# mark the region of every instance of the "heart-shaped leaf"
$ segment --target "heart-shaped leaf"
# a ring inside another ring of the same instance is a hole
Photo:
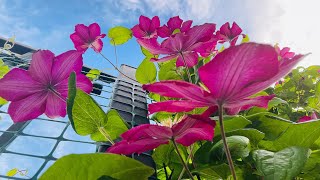
[[[299,147],[295,147],[290,147],[274,153],[274,152],[263,150],[257,150],[253,151],[252,156],[256,167],[259,172],[263,175],[265,180],[272,180],[276,179],[281,180],[291,180],[300,173],[309,156],[309,148]]]
[[[40,178],[40,180],[50,180],[54,179],[61,180],[68,180],[72,179],[83,180],[104,178],[124,180],[129,178],[132,180],[137,180],[146,179],[154,173],[153,169],[136,160],[123,156],[114,154],[102,153],[98,153],[94,154],[73,154],[65,156],[57,160]]]

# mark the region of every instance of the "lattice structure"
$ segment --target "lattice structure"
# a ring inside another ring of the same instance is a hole
[[[8,104],[0,108],[0,115],[2,119],[0,123],[0,179],[36,179],[49,167],[54,163],[56,159],[68,154],[75,153],[81,153],[104,152],[108,145],[94,142],[87,136],[79,136],[73,130],[67,117],[55,119],[50,119],[43,115],[36,119],[25,123],[20,123],[14,124],[7,112]],[[102,72],[98,79],[94,81],[94,88],[91,95],[101,106],[105,112],[112,108],[118,110],[120,114],[127,122],[133,126],[150,122],[147,118],[147,102],[146,95],[139,84],[137,84],[121,76],[117,78]],[[21,67],[28,68],[28,61],[20,59],[16,57],[6,55],[3,59],[10,67],[25,64]],[[138,155],[132,155],[132,158],[139,160],[152,167],[156,167],[149,153]],[[7,171],[16,168],[23,172],[28,171],[26,175],[18,173],[12,177],[6,177]],[[135,69],[126,65],[122,65],[124,72],[134,74]],[[89,72],[90,68],[84,67],[82,72],[85,74]],[[155,175],[149,179],[156,179]]]

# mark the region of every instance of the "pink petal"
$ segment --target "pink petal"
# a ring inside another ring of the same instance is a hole
[[[304,116],[300,118],[297,122],[297,123],[306,122],[312,120],[312,118],[308,116]]]
[[[143,139],[164,139],[169,140],[172,136],[173,135],[171,129],[165,126],[161,126],[148,124],[143,124],[145,125],[140,125],[129,130],[122,134],[121,137],[125,140],[131,143],[132,142]]]
[[[244,90],[240,93],[234,98],[241,97],[247,97],[259,92],[265,89],[273,84],[289,73],[305,56],[306,58],[306,55],[297,55],[290,59],[281,59],[280,64],[279,70],[277,73],[277,74],[270,78],[265,81],[261,82],[252,83],[252,85]]]
[[[195,26],[188,30],[187,34],[189,37],[189,38],[185,43],[185,47],[188,47],[193,45],[198,42],[202,42],[207,41],[211,39],[215,30],[216,25],[211,23],[205,23],[205,24],[197,26]]]
[[[100,36],[101,32],[100,27],[97,23],[93,23],[91,24],[90,24],[88,28],[89,30],[90,39],[94,40],[95,38],[96,40],[96,37]]]
[[[78,35],[80,38],[84,40],[84,42],[89,42],[91,40],[90,37],[89,28],[83,24],[79,24],[75,26],[75,31]]]
[[[169,50],[161,47],[159,43],[158,43],[156,38],[152,38],[150,39],[137,39],[137,42],[142,46],[152,53],[153,54],[170,54],[172,51]]]
[[[78,88],[85,92],[89,94],[92,90],[93,86],[92,87],[92,82],[84,75],[80,73],[79,73],[77,74],[76,75],[76,84],[77,88]],[[59,83],[54,87],[56,91],[60,93],[62,97],[67,97],[68,95],[68,78],[67,78]]]
[[[246,43],[237,46],[233,46],[216,55],[214,59],[205,65],[199,68],[199,75],[201,80],[208,88],[212,94],[212,96],[222,102],[245,98],[254,94],[269,86],[267,86],[252,93],[246,93],[251,90],[251,85],[256,84],[263,83],[276,75],[279,70],[279,64],[277,54],[272,46],[253,43]]]
[[[171,32],[169,28],[165,25],[163,25],[163,26],[157,29],[157,34],[161,37],[163,38],[168,37],[171,35]]]
[[[87,50],[88,46],[86,43],[86,42],[83,41],[83,38],[82,40],[76,32],[72,34],[71,33],[70,38],[74,44],[74,46],[77,50],[78,51],[83,52]]]
[[[228,22],[224,24],[220,27],[220,31],[219,32],[224,35],[228,37],[229,37],[233,36],[231,34],[230,26],[229,22]]]
[[[103,43],[101,39],[98,39],[94,41],[90,46],[93,46],[91,47],[95,50],[94,51],[98,53],[101,52],[101,51],[103,47]]]
[[[151,21],[148,17],[141,15],[139,19],[139,23],[141,23],[139,25],[142,30],[144,31],[148,31],[151,23]]]
[[[78,88],[85,92],[89,94],[92,91],[93,87],[92,82],[84,75],[80,73],[76,74],[76,84],[77,88]]]
[[[139,154],[145,152],[149,150],[152,150],[163,144],[168,144],[169,142],[169,140],[161,139],[142,139],[144,140],[139,140],[132,143],[128,143],[127,141],[123,140],[117,143],[108,149],[107,152],[110,153],[120,154],[129,155],[134,153],[138,153]]]
[[[133,128],[122,134],[121,137],[124,139],[120,142],[115,144],[115,145],[108,149],[108,152],[116,153],[121,154],[131,154],[135,152],[137,153],[141,153],[155,148],[162,144],[167,144],[172,137],[173,134],[171,129],[167,127],[155,125],[145,124],[146,125],[141,125]]]
[[[146,36],[146,33],[141,29],[139,25],[136,25],[131,29],[134,37],[138,38],[142,38]]]
[[[63,117],[67,116],[66,115],[66,98],[63,100],[55,94],[53,92],[49,92],[47,95],[47,98],[45,114],[50,118]]]
[[[159,94],[162,96],[170,97],[175,98],[183,98],[191,100],[199,101],[208,102],[208,93],[205,91],[200,87],[194,84],[188,82],[182,81],[170,80],[166,80],[168,81],[155,82],[157,83],[143,85],[143,89],[152,92]]]
[[[32,79],[28,72],[28,71],[21,69],[15,68],[10,71],[1,79],[0,80],[0,96],[9,101],[15,101],[20,100],[35,93],[40,92],[44,89],[43,85],[42,85],[38,82]]]
[[[185,146],[189,146],[195,142],[198,141],[202,140],[206,140],[211,141],[214,135],[214,133],[215,121],[210,119],[211,118],[206,118],[199,116],[188,116],[180,122],[172,127],[172,131],[174,132],[174,139],[179,143]]]
[[[232,35],[234,37],[240,35],[242,33],[242,29],[236,24],[238,23],[233,22],[231,29]]]
[[[76,73],[81,72],[82,66],[83,65],[82,58],[82,53],[78,52],[74,50],[70,50],[56,57],[56,58],[53,65],[52,74],[53,84],[59,83],[61,81],[69,77],[71,72],[75,71]]]
[[[311,117],[313,119],[318,119],[318,117],[316,113],[314,112],[312,112]]]
[[[8,110],[8,112],[12,119],[15,123],[34,119],[43,114],[46,108],[46,106],[47,92],[38,92],[18,101],[14,101],[10,103]]]
[[[198,62],[198,54],[195,52],[190,52],[186,53],[183,53],[183,58],[182,55],[179,55],[179,56],[176,63],[176,67],[186,66],[185,65],[186,62],[187,67],[191,67],[195,66]],[[185,60],[185,64],[184,62]]]
[[[156,29],[160,26],[160,20],[158,16],[154,16],[151,21],[150,27],[149,28],[149,32],[153,32],[157,30]]]
[[[196,108],[201,107],[206,107],[211,105],[209,103],[201,102],[186,100],[169,100],[167,101],[159,102],[151,104],[148,105],[148,110],[150,114],[154,114],[153,113],[162,111],[165,112],[188,112]]]
[[[241,111],[249,109],[254,106],[260,107],[263,108],[268,108],[268,105],[269,101],[275,97],[275,95],[271,95],[267,96],[260,96],[253,98],[249,98],[240,100],[237,102],[230,102],[230,104],[225,104],[225,106],[227,114],[231,115],[235,115],[239,113]]]
[[[180,16],[176,16],[171,18],[170,18],[168,22],[167,23],[168,27],[173,31],[176,29],[179,29],[180,28],[183,21],[183,20],[178,17]]]
[[[177,59],[178,57],[178,55],[171,55],[169,56],[165,56],[161,58],[157,59],[158,58],[151,58],[150,61],[153,62],[165,62],[171,60]]]
[[[182,31],[180,32],[187,32],[191,27],[193,21],[191,20],[190,20],[183,22],[183,23],[180,30]]]
[[[46,84],[52,80],[52,76],[51,71],[53,64],[54,59],[54,55],[51,51],[47,50],[40,50],[34,53],[33,53],[32,57],[31,64],[28,71],[29,71],[30,76],[35,80],[40,82],[44,84]]]

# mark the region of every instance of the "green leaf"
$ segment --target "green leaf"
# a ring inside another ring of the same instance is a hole
[[[233,179],[228,165],[224,163],[225,164],[215,165],[208,165],[197,168],[192,171],[194,173],[196,173],[200,175],[201,179],[203,178],[209,180],[225,180],[223,179],[231,180]],[[243,178],[243,173],[241,169],[236,166],[235,168],[237,179],[241,180],[245,180]]]
[[[320,150],[316,150],[318,151],[313,151],[310,156],[305,165],[303,169],[303,174],[301,175],[298,176],[301,177],[305,179],[316,179],[316,180],[320,179]]]
[[[158,58],[158,55],[155,55],[150,52],[142,46],[140,46],[141,50],[141,52],[146,56],[144,57],[153,58]]]
[[[85,75],[92,81],[98,78],[101,72],[97,69],[92,69]]]
[[[129,176],[131,180],[137,180],[146,179],[154,173],[153,169],[136,160],[123,156],[114,154],[100,153],[94,154],[73,154],[65,156],[57,160],[40,178],[40,180],[50,180],[54,179],[65,180],[73,180],[71,179],[84,180],[90,179],[94,180],[99,178],[103,176],[121,180],[126,180]]]
[[[245,38],[244,36],[241,42],[242,43],[246,43],[250,41],[249,36],[247,35],[245,35]]]
[[[293,123],[284,131],[282,133],[278,138],[272,141],[265,141],[263,140],[258,144],[266,149],[274,151],[280,150],[287,147],[292,146],[310,147],[320,136],[320,120],[313,120],[315,121],[310,121],[303,123]]]
[[[226,158],[223,145],[223,141],[221,140],[213,145],[210,141],[206,143],[196,152],[195,157],[195,161],[196,163],[205,164],[220,164],[224,162],[226,162]],[[233,159],[244,158],[248,156],[250,152],[251,148],[249,139],[247,137],[241,136],[229,136],[231,137],[227,137],[227,143],[229,147]]]
[[[105,121],[106,122],[103,127],[107,132],[111,138],[113,140],[117,138],[123,133],[128,130],[128,125],[126,125],[124,121],[116,110],[108,110],[110,111],[106,114]],[[106,138],[98,131],[94,132],[96,133],[91,134],[91,138],[96,141],[106,141]]]
[[[273,99],[269,101],[268,105],[268,109],[272,109],[271,108],[279,105],[280,104],[287,104],[288,106],[288,103],[284,100],[277,97],[274,97]]]
[[[0,59],[0,78],[1,78],[10,71],[10,68],[5,64],[1,58]]]
[[[259,114],[249,115],[251,116],[246,116],[247,119],[251,120],[252,124],[248,126],[248,127],[256,129],[264,133],[265,133],[265,138],[269,140],[273,140],[279,137],[292,123],[292,122],[276,116],[274,114],[270,113],[257,113]]]
[[[251,124],[251,121],[242,116],[225,116],[223,122],[224,124],[225,132],[233,131],[234,130],[241,129],[245,127],[250,124]],[[215,132],[215,136],[220,135],[220,127],[219,123],[216,123]]]
[[[247,137],[250,141],[250,144],[258,145],[258,144],[265,136],[266,135],[262,132],[256,129],[250,128],[245,128],[243,129],[239,129],[227,132],[226,131],[226,136],[235,136],[235,135]],[[215,135],[213,142],[216,142],[221,139],[221,135]]]
[[[112,39],[110,41],[111,45],[120,45],[125,43],[132,38],[132,31],[129,29],[121,26],[118,26],[111,28],[108,33],[108,37]]]
[[[177,72],[176,63],[177,62],[172,60],[165,63],[162,65],[161,66],[159,70],[158,78],[160,81],[165,80],[181,80],[181,78]]]
[[[0,98],[0,106],[3,105],[7,104],[9,102],[1,97]]]
[[[136,71],[136,72],[135,76],[138,82],[142,84],[152,83],[156,81],[157,71],[156,67],[153,62],[150,61],[150,58],[145,58],[139,66]]]
[[[69,92],[68,109],[68,115],[71,122],[73,122],[74,128],[77,134],[82,135],[91,135],[91,139],[98,141],[105,141],[108,139],[102,134],[105,130],[107,134],[112,140],[117,138],[117,137],[128,129],[122,118],[120,116],[116,110],[110,110],[106,115],[104,112],[91,96],[82,91],[77,89],[75,95],[73,89],[69,87]],[[73,80],[69,81],[71,85],[72,81]],[[72,97],[75,96],[75,98]]]
[[[158,102],[161,100],[161,96],[160,95],[155,93],[149,92],[148,94],[149,98],[150,98],[155,101]]]
[[[9,170],[6,174],[6,176],[12,177],[16,175],[18,173],[18,169],[16,168]]]
[[[72,72],[70,75],[68,82],[68,92],[67,107],[67,111],[68,117],[71,123],[73,129],[75,130],[75,128],[73,118],[72,110],[74,103],[74,102],[76,95],[76,76],[75,72]]]
[[[276,153],[264,150],[259,150],[253,151],[252,156],[256,167],[259,172],[263,175],[265,180],[274,180],[275,178],[279,180],[291,180],[300,173],[309,156],[309,149],[302,147],[290,147],[280,151]]]

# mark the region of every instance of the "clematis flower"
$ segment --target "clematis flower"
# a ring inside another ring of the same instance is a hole
[[[89,48],[93,48],[95,52],[101,52],[101,51],[103,47],[103,43],[101,39],[102,37],[103,39],[106,35],[105,34],[101,34],[100,26],[96,23],[94,23],[87,26],[86,26],[83,24],[79,24],[75,26],[75,31],[74,33],[70,35],[70,37],[77,51],[84,52]]]
[[[276,52],[278,53],[279,57],[279,59],[284,58],[289,58],[289,59],[293,58],[295,54],[294,52],[290,52],[290,48],[289,47],[285,47],[280,50],[279,46],[277,45],[275,45]]]
[[[239,111],[248,109],[253,106],[255,106],[267,108],[268,101],[272,99],[275,95],[265,96],[249,97],[265,89],[287,74],[302,59],[303,55],[297,55],[291,59],[282,59],[279,61],[276,51],[272,46],[268,45],[253,43],[244,43],[244,44],[233,46],[216,55],[210,62],[199,68],[199,76],[205,88],[183,81],[173,81],[175,80],[157,82],[153,84],[142,85],[144,89],[164,96],[175,98],[180,98],[180,100],[174,100],[166,101],[150,104],[148,109],[151,114],[158,111],[177,112],[185,112],[190,111],[198,107],[209,107],[213,109],[217,106],[223,106],[228,114],[237,114]]]
[[[138,39],[138,43],[142,46],[148,50],[153,54],[163,54],[168,55],[158,59],[152,57],[151,61],[156,62],[161,62],[168,61],[177,58],[176,67],[184,66],[184,60],[186,63],[187,67],[192,67],[197,64],[198,60],[198,55],[196,50],[202,43],[207,41],[211,39],[215,30],[215,24],[207,24],[209,23],[198,26],[195,26],[189,30],[186,34],[180,33],[170,37],[162,42],[161,45],[154,39]]]
[[[9,106],[8,112],[14,122],[21,122],[33,119],[44,113],[50,118],[54,118],[59,116],[64,117],[66,114],[66,98],[68,94],[68,78],[71,72],[76,72],[77,78],[77,87],[88,93],[92,91],[92,83],[85,75],[81,74],[82,64],[82,53],[78,52],[74,50],[68,51],[56,57],[50,50],[39,50],[33,54],[30,66],[28,70],[19,69],[17,68],[13,69],[0,80],[0,96],[11,102]]]
[[[175,17],[170,18],[167,23],[167,25],[164,25],[158,28],[158,35],[163,38],[168,37],[169,37],[174,34],[175,34],[175,31],[179,32],[183,32],[184,33],[188,31],[191,27],[192,23],[192,20],[190,20],[183,22],[183,21],[179,16],[175,16]]]
[[[230,42],[230,45],[233,46],[235,45],[238,38],[242,31],[242,30],[234,21],[231,28],[229,22],[227,22],[221,26],[220,31],[217,31],[216,35],[220,37],[220,41],[218,42],[222,43],[226,42]]]
[[[317,115],[314,111],[311,115],[312,116],[304,116],[300,118],[297,122],[298,123],[306,122],[314,119],[318,119]]]
[[[205,118],[201,116],[192,115],[194,116],[185,116],[179,123],[175,124],[171,127],[156,125],[147,124],[138,126],[131,129],[121,135],[122,140],[111,147],[106,152],[128,155],[134,153],[141,153],[156,148],[162,144],[168,144],[170,140],[174,140],[176,142],[185,146],[189,146],[195,142],[201,140],[207,140],[211,141],[213,137],[214,133],[215,122],[209,118]]]
[[[156,38],[157,36],[157,27],[158,29],[160,25],[160,21],[158,16],[155,16],[151,19],[150,19],[147,17],[141,15],[139,19],[139,24],[134,26],[131,30],[132,30],[133,36],[137,38]]]

